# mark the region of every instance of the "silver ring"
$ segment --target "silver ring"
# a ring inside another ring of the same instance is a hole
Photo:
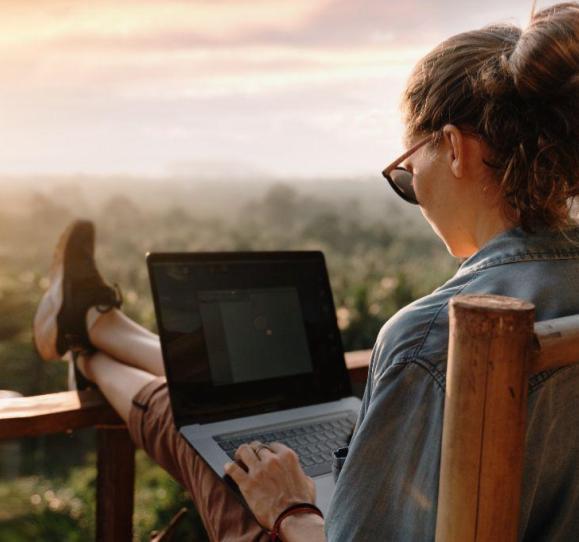
[[[267,444],[261,443],[252,448],[256,456],[257,456],[259,460],[260,458],[259,452],[264,449],[266,449],[271,452],[274,453],[276,452]]]

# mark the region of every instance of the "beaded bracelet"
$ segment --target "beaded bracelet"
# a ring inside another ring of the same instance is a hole
[[[272,542],[276,542],[280,541],[280,529],[282,521],[289,516],[304,513],[314,513],[323,519],[323,514],[318,507],[310,503],[297,503],[290,506],[280,513],[269,533],[270,541]]]

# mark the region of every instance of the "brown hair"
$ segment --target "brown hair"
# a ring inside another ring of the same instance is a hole
[[[487,144],[490,154],[485,163],[495,171],[509,217],[528,231],[540,226],[562,229],[570,223],[570,207],[574,197],[579,194],[579,2],[557,4],[534,15],[528,28],[523,31],[514,25],[491,25],[482,29],[458,34],[443,42],[421,60],[414,69],[403,96],[404,118],[409,134],[435,133],[434,144],[440,143],[442,126],[450,123],[479,134]]]

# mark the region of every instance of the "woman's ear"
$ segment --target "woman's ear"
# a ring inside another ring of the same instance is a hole
[[[465,139],[459,128],[451,124],[443,126],[443,136],[445,147],[445,157],[449,167],[455,177],[459,178],[463,176],[465,165]]]

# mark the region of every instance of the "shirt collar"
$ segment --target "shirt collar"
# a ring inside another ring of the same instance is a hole
[[[525,232],[522,228],[516,227],[502,232],[492,238],[478,251],[460,264],[457,274],[461,275],[474,272],[486,267],[519,261],[560,258],[579,257],[579,225],[574,225],[563,232],[546,229],[538,229],[532,233]]]

